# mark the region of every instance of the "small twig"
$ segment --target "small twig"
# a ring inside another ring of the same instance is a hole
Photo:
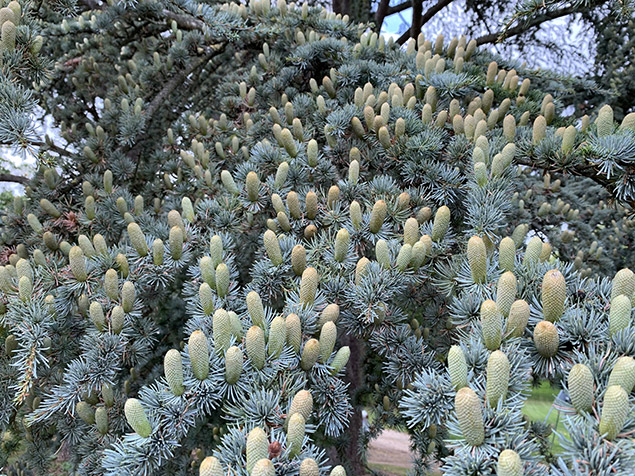
[[[185,30],[200,30],[202,31],[206,29],[206,26],[204,22],[190,16],[177,14],[168,10],[163,10],[163,13],[168,19],[173,20],[177,23],[178,27]]]
[[[69,151],[48,141],[44,142],[40,141],[32,141],[28,144],[35,147],[45,148],[58,154],[58,155],[62,155],[68,157],[72,157],[72,152]]]
[[[611,195],[615,196],[615,184],[602,175],[592,165],[579,164],[573,165],[575,166],[566,167],[553,163],[535,162],[530,158],[516,157],[515,160],[518,164],[532,167],[542,169],[546,171],[552,171],[564,173],[569,173],[573,175],[589,178],[606,189]],[[635,208],[635,199],[626,201],[630,207]]]
[[[558,10],[554,10],[535,17],[512,28],[508,28],[509,24],[501,31],[482,36],[476,39],[477,45],[498,42],[511,37],[519,35],[536,26],[538,26],[545,22],[549,21],[578,12],[578,8],[574,7],[569,7]]]

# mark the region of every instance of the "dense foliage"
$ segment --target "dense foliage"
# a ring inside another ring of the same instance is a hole
[[[3,43],[3,94],[12,85],[34,104],[3,104],[1,140],[36,152],[40,167],[3,217],[0,277],[3,353],[0,358],[1,457],[7,473],[51,474],[61,459],[80,475],[363,475],[368,442],[388,426],[408,429],[416,457],[414,475],[439,467],[447,475],[627,475],[634,464],[635,327],[631,320],[635,283],[631,260],[635,114],[615,123],[610,106],[580,121],[561,115],[579,81],[492,56],[465,38],[420,38],[403,48],[319,8],[254,1],[247,5],[182,1],[90,2],[83,9],[67,1],[28,5],[13,44]],[[521,411],[533,386],[545,381],[563,390],[556,402],[568,431],[557,436],[563,451],[555,454],[547,424],[526,421]],[[59,129],[59,136],[36,140],[37,104]],[[12,68],[27,56],[29,75],[49,71],[32,90],[26,73]],[[362,429],[361,409],[372,412],[369,430]],[[47,39],[37,50],[30,27]]]

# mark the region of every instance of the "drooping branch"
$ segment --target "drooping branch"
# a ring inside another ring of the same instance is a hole
[[[73,152],[65,149],[53,143],[51,139],[47,137],[45,141],[34,141],[30,142],[30,145],[35,147],[44,148],[57,154],[61,156],[70,157],[72,156]]]
[[[158,109],[162,106],[172,93],[187,80],[190,75],[206,64],[213,58],[225,50],[226,42],[210,47],[204,56],[193,61],[184,69],[170,79],[156,95],[145,110],[146,121],[146,125],[149,125]],[[133,147],[126,150],[127,155],[136,162],[135,174],[138,169],[140,161],[139,156],[141,150],[140,146],[142,142],[137,142]]]
[[[482,36],[476,39],[477,45],[500,42],[505,39],[519,35],[543,23],[575,13],[579,9],[575,7],[562,8],[564,9],[554,10],[534,17],[511,28],[507,28],[497,32]]]
[[[412,7],[414,9],[413,14],[413,20],[414,18],[414,11],[418,11],[417,16],[420,16],[423,8],[423,0],[408,0],[393,6],[389,6],[390,0],[381,0],[379,4],[375,15],[376,23],[376,30],[380,31],[386,17],[399,13]]]
[[[163,14],[169,19],[175,21],[180,29],[187,30],[199,30],[203,31],[206,27],[204,22],[202,21],[187,15],[183,15],[172,12],[168,10],[163,10]]]
[[[18,183],[23,184],[23,185],[28,183],[30,179],[27,177],[15,175],[13,174],[4,173],[0,174],[0,182],[7,182]]]
[[[222,52],[225,45],[225,43],[223,43],[209,48],[208,52],[200,58],[192,62],[185,68],[169,80],[157,94],[146,108],[145,113],[147,120],[150,120],[157,110],[174,90],[186,80],[186,78],[196,70],[205,64],[216,55]]]
[[[518,164],[530,167],[542,169],[545,171],[553,172],[568,173],[572,175],[588,178],[605,188],[611,195],[615,196],[615,182],[611,181],[596,168],[593,165],[580,163],[565,167],[545,161],[535,161],[530,157],[516,156],[514,160]],[[631,200],[626,202],[630,207],[635,209],[635,201]]]

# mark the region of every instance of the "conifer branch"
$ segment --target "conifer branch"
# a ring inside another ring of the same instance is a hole
[[[204,22],[188,15],[178,14],[168,10],[163,10],[163,13],[167,19],[175,21],[177,23],[178,27],[184,30],[198,30],[203,31],[207,28]]]
[[[0,182],[10,182],[23,184],[27,184],[30,180],[28,177],[20,176],[7,173],[1,173],[0,176]]]
[[[7,474],[48,474],[61,441],[71,472],[95,476],[123,476],[191,473],[365,475],[368,441],[389,426],[410,432],[415,474],[437,466],[448,476],[471,474],[476,467],[511,474],[614,474],[633,459],[633,362],[635,276],[630,270],[635,229],[627,207],[609,202],[634,204],[635,114],[616,118],[610,105],[577,122],[566,114],[571,89],[590,88],[589,81],[528,69],[460,37],[401,48],[324,9],[268,1],[197,6],[190,0],[123,3],[85,0],[82,15],[59,25],[60,11],[41,4],[37,10],[52,13],[41,21],[52,33],[42,51],[53,64],[69,63],[27,94],[1,87],[0,134],[5,143],[46,126],[62,131],[61,148],[45,140],[23,143],[41,159],[33,179],[4,174],[29,188],[4,206],[0,242],[0,426]],[[552,462],[548,426],[522,416],[531,385],[539,382],[563,389],[555,404],[566,424],[557,468]],[[4,23],[2,44],[12,50],[14,27]],[[412,37],[431,13],[416,9]],[[164,12],[165,8],[204,20],[205,26]],[[13,1],[0,15],[9,22],[20,6]],[[3,65],[16,65],[20,56],[3,50]],[[441,9],[446,2],[430,0],[415,5]],[[24,114],[40,103],[45,114]],[[362,419],[363,408],[373,413],[369,422]],[[525,8],[546,11],[533,1]]]
[[[183,84],[190,75],[205,64],[214,57],[223,52],[223,48],[227,44],[223,43],[208,48],[208,50],[204,56],[193,61],[185,68],[172,77],[155,96],[145,110],[146,122],[146,129],[148,129],[156,112],[163,106],[168,98],[177,88]],[[127,155],[137,162],[136,171],[138,168],[138,159],[140,151],[140,144],[138,143],[126,151]]]

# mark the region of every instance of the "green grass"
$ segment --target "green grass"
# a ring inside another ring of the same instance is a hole
[[[555,399],[560,390],[552,388],[548,382],[542,382],[540,386],[535,388],[523,407],[523,414],[527,416],[531,421],[537,421],[544,422],[548,414],[549,414],[547,421],[555,430],[566,435],[567,433],[562,422],[562,417],[558,418],[558,412],[555,408],[549,413]],[[558,442],[558,437],[554,435],[549,439],[553,442],[553,453],[557,454],[562,452],[562,448]]]

